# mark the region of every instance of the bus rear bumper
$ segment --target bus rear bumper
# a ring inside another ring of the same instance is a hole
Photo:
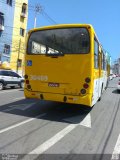
[[[69,103],[76,104],[80,104],[85,105],[91,107],[92,107],[92,103],[91,100],[92,94],[87,94],[83,96],[77,95],[78,96],[74,95],[69,95],[61,94],[55,93],[57,94],[53,93],[47,93],[33,92],[29,91],[26,89],[25,88],[24,93],[26,98],[33,98],[37,99],[46,100],[60,102]]]

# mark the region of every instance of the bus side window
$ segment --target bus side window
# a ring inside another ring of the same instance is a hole
[[[99,47],[98,43],[94,38],[94,68],[98,69],[98,60],[99,52],[98,54],[99,50]]]
[[[106,61],[105,54],[103,54],[103,70],[107,71],[106,70],[106,65],[107,67]]]
[[[104,54],[102,49],[101,60],[101,68],[103,71],[104,65],[103,63],[105,62],[103,62]]]

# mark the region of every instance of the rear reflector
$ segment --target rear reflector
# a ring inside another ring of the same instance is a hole
[[[73,97],[70,97],[67,99],[72,100],[73,100]]]

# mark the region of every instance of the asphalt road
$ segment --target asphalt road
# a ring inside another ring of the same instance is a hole
[[[79,105],[58,103],[54,102],[34,100],[35,99],[25,99],[24,94],[22,89],[7,89],[0,92],[0,156],[0,160],[6,160],[8,157],[10,160],[25,159],[56,160],[58,159],[63,160],[78,160],[76,159],[85,160],[95,160],[120,159],[120,141],[120,94],[116,89],[118,78],[114,78],[109,84],[107,90],[103,93],[101,101],[100,101],[90,110]]]

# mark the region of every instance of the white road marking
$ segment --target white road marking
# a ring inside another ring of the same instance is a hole
[[[46,115],[46,113],[42,114],[41,114],[35,117],[36,118],[31,118],[24,121],[11,126],[4,129],[0,130],[0,134],[10,130],[14,128],[18,127],[27,123],[37,119],[38,118],[40,118]]]
[[[12,108],[3,110],[0,111],[1,112],[8,112],[13,110],[17,108],[15,107]]]
[[[42,154],[43,153],[51,147],[56,143],[59,141],[65,136],[78,126],[84,122],[84,119],[83,121],[77,124],[71,124],[66,127],[51,138],[39,146],[35,149],[29,153],[27,154]]]
[[[0,94],[8,93],[13,92],[19,91],[21,89],[14,89],[16,90],[12,89],[10,90],[0,91]]]
[[[81,125],[86,127],[91,128],[91,117],[90,113],[88,114],[87,115],[84,119],[80,124]]]
[[[23,111],[28,109],[32,107],[32,106],[36,104],[37,103],[30,103],[32,104],[28,104],[27,106],[21,108],[22,111],[23,109]],[[19,107],[19,109],[20,109],[20,108]]]
[[[18,100],[25,99],[25,97],[17,97],[19,98],[15,98],[14,100]]]
[[[35,103],[31,104],[30,104],[27,106],[20,109],[24,111],[32,107]]]
[[[73,124],[77,124],[75,123],[79,124],[78,123],[83,126],[90,128],[91,128],[91,116],[89,112],[87,115],[82,121],[81,120],[81,115],[68,118],[62,120],[69,122]],[[80,120],[81,122],[80,124]]]
[[[28,109],[37,103],[32,103],[28,104],[24,103],[26,104],[21,104],[9,106],[10,107],[16,109],[23,110],[23,111]]]
[[[41,145],[39,146],[35,149],[28,154],[41,154],[47,150],[60,140],[71,131],[77,126],[79,125],[76,124],[71,124],[69,125],[61,131],[51,138]]]
[[[9,106],[10,108],[3,110],[0,111],[1,112],[8,112],[14,110],[14,109],[23,110],[23,111],[28,109],[34,105],[35,104],[37,103],[31,103],[29,104],[21,104]]]
[[[117,143],[116,143],[112,156],[111,160],[112,159],[115,160],[113,159],[119,160],[120,156],[119,158],[120,152],[120,134],[117,140]]]

